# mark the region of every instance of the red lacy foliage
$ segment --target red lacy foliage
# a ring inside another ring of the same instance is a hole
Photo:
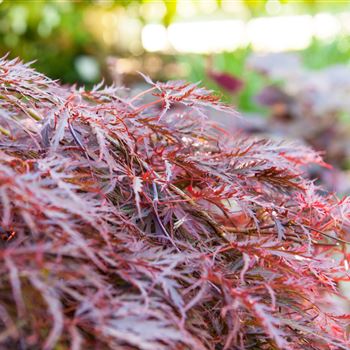
[[[337,295],[337,281],[346,278],[346,252],[343,240],[350,225],[350,201],[320,196],[318,188],[302,176],[305,164],[323,162],[312,150],[297,145],[230,135],[206,120],[211,107],[228,114],[233,112],[204,89],[181,82],[155,83],[146,77],[151,89],[130,98],[115,87],[97,87],[91,91],[61,86],[16,60],[10,61],[3,57],[0,61],[0,199],[1,224],[0,345],[8,349],[134,349],[151,350],[174,349],[349,349],[345,330],[349,317],[332,306],[330,295]]]

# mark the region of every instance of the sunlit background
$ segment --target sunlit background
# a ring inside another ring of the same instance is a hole
[[[329,55],[339,55],[338,60],[345,61],[350,51],[350,6],[349,2],[307,0],[303,1],[269,0],[265,1],[223,0],[208,0],[98,1],[22,1],[0,0],[0,54],[10,52],[11,56],[20,56],[26,60],[37,60],[36,66],[46,73],[65,82],[78,81],[84,83],[94,83],[103,77],[111,79],[109,65],[115,65],[116,74],[132,75],[137,70],[142,70],[152,75],[163,79],[177,77],[198,77],[198,65],[203,68],[204,61],[193,56],[202,55],[241,52],[237,57],[232,56],[233,65],[242,58],[242,51],[267,52],[314,49],[314,55],[323,55],[322,61],[327,64]],[[315,57],[315,65],[319,66],[321,61],[319,57]],[[195,63],[197,71],[192,67]]]

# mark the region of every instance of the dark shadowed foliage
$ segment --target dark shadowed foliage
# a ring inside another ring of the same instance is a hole
[[[229,134],[206,120],[211,108],[226,114],[228,118],[236,118],[235,113],[204,89],[184,82],[153,83],[148,77],[149,89],[132,97],[119,88],[97,86],[91,92],[81,88],[61,86],[16,60],[9,61],[4,58],[0,61],[0,199],[1,224],[0,345],[7,349],[139,349],[143,350],[192,349],[349,349],[345,328],[349,318],[334,302],[339,281],[346,278],[347,259],[345,237],[350,225],[350,200],[321,196],[317,187],[302,176],[305,165],[312,163],[324,164],[317,153],[303,146]]]

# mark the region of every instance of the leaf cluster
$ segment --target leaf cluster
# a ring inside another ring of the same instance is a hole
[[[139,349],[146,350],[181,349],[347,349],[349,345],[346,335],[347,315],[335,305],[330,296],[340,296],[336,284],[347,277],[346,235],[350,224],[350,200],[319,195],[319,188],[303,176],[304,167],[311,163],[324,164],[319,155],[301,145],[230,134],[208,120],[211,108],[236,118],[234,111],[198,85],[181,82],[155,83],[145,76],[150,88],[136,95],[121,93],[120,88],[97,86],[90,91],[72,86],[61,86],[17,60],[2,58],[0,62],[0,208],[1,215],[0,284],[0,344],[7,348],[32,349]]]

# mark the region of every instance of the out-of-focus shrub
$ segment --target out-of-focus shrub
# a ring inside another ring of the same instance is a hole
[[[350,105],[349,101],[350,87],[350,68],[346,65],[336,65],[317,70],[306,69],[297,55],[289,54],[270,54],[251,56],[247,63],[248,67],[261,75],[265,78],[266,85],[254,99],[259,104],[269,108],[269,117],[266,121],[261,131],[294,139],[300,139],[319,151],[324,152],[325,159],[337,169],[348,169],[350,156]],[[341,187],[341,182],[336,185]]]
[[[104,48],[101,44],[92,34],[87,25],[85,16],[87,11],[97,4],[93,1],[12,1],[6,0],[0,3],[0,55],[10,53],[11,57],[20,56],[27,60],[36,60],[35,67],[46,73],[52,78],[61,80],[65,82],[73,82],[90,83],[99,80],[101,75],[100,64],[104,59],[105,53]]]

